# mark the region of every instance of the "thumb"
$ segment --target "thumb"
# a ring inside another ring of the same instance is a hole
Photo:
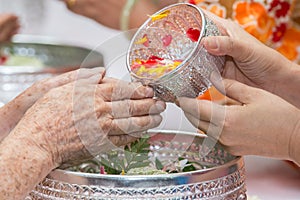
[[[203,42],[202,42],[207,51],[212,54],[215,55],[221,56],[222,55],[227,55],[233,57],[236,61],[243,62],[250,60],[253,54],[253,44],[251,45],[246,41],[239,40],[232,38],[228,36],[213,36],[209,37],[203,38]]]
[[[237,81],[228,79],[224,79],[223,82],[226,95],[226,96],[231,98],[243,104],[249,104],[251,99],[248,97],[251,97],[253,93],[254,88],[251,87]]]
[[[105,75],[105,68],[101,67],[102,68],[97,68],[91,69],[94,71],[90,71],[94,74],[91,76],[81,80],[80,82],[84,82],[90,84],[99,84],[102,80]]]

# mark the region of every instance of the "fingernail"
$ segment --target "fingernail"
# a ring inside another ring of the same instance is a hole
[[[162,101],[157,101],[156,104],[157,110],[161,112],[165,110],[166,108],[166,103]]]
[[[155,115],[153,118],[153,120],[157,123],[161,123],[162,119],[162,116],[160,115]]]
[[[219,47],[218,41],[217,39],[213,37],[208,37],[210,38],[205,38],[204,42],[204,46],[207,48],[212,50],[220,48]]]
[[[146,92],[145,90],[146,96],[147,97],[153,97],[154,96],[154,92],[152,88],[148,87],[146,87]]]

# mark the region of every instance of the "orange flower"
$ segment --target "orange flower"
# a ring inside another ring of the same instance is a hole
[[[210,4],[207,8],[207,10],[211,12],[220,17],[225,18],[226,16],[226,8],[218,3],[214,4]]]
[[[282,40],[282,44],[277,48],[277,50],[289,59],[293,61],[300,61],[300,51],[296,49],[300,47],[300,28],[297,29],[296,27],[292,27],[287,29],[284,36]]]
[[[225,18],[226,16],[226,8],[220,4],[218,3],[213,3],[209,4],[205,3],[198,3],[197,6],[201,8],[209,11],[220,17]]]
[[[264,43],[266,43],[272,34],[272,30],[275,25],[275,19],[269,16],[268,12],[263,4],[258,2],[242,2],[238,1],[234,4],[233,9],[233,19],[239,23],[244,29]]]

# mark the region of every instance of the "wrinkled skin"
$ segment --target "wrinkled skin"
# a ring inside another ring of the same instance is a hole
[[[35,121],[34,129],[39,129],[43,132],[41,140],[44,141],[43,147],[47,146],[47,151],[50,152],[56,165],[67,162],[71,160],[90,157],[90,153],[95,154],[107,149],[102,148],[107,143],[106,136],[117,146],[126,144],[136,139],[135,135],[139,136],[140,132],[153,128],[159,125],[162,119],[159,113],[165,110],[165,104],[152,99],[153,95],[152,89],[144,87],[137,83],[127,83],[113,79],[104,78],[99,85],[82,80],[52,90],[39,100],[24,116],[18,126],[22,126],[23,122],[27,123],[29,119]],[[42,120],[39,116],[45,116]],[[64,135],[68,132],[68,136]]]
[[[88,77],[54,87],[48,91],[45,95],[38,94],[34,100],[27,101],[34,104],[28,109],[15,127],[1,143],[0,150],[0,183],[4,183],[0,190],[0,199],[23,199],[34,186],[39,182],[53,169],[63,164],[69,164],[75,161],[87,159],[100,152],[109,150],[118,146],[126,144],[134,140],[141,135],[143,131],[158,126],[162,120],[160,115],[165,109],[165,103],[153,99],[153,90],[136,83],[129,83],[109,78],[101,78],[105,75],[103,70],[95,70]],[[59,78],[67,78],[64,80],[71,80],[66,77],[62,76]],[[46,83],[54,83],[50,79]],[[59,79],[58,82],[65,82]]]
[[[12,14],[0,14],[0,43],[3,42],[10,40],[13,35],[17,33],[20,27],[17,16],[16,16]]]
[[[221,81],[220,77],[214,77],[214,81],[216,85],[223,86],[223,92],[230,98],[238,103],[231,105],[220,105],[213,102],[201,100],[183,98],[179,99],[179,105],[193,125],[201,130],[218,139],[226,146],[228,150],[235,155],[257,155],[290,160],[300,165],[299,151],[300,131],[300,113],[299,109],[300,101],[300,93],[296,92],[300,86],[300,68],[273,50],[265,46],[249,35],[234,23],[230,21],[219,19],[208,13],[217,22],[225,36],[212,37],[203,39],[202,43],[210,54],[228,56],[222,76],[227,79]]]
[[[49,91],[54,88],[73,82],[77,80],[90,78],[96,74],[104,74],[104,68],[99,67],[92,69],[84,69],[84,68],[66,73],[61,75],[39,81],[35,83],[30,87],[4,106],[0,108],[0,135],[0,141],[9,134],[9,133],[15,126],[23,116],[26,111],[40,98]]]

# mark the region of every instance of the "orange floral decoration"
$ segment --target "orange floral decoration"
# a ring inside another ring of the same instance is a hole
[[[201,8],[202,8],[211,12],[220,17],[221,17],[225,18],[226,16],[226,8],[219,3],[216,2],[212,3],[208,3],[204,0],[189,0],[188,2],[192,4],[194,4],[200,7]]]
[[[207,8],[207,10],[211,12],[220,17],[225,18],[226,16],[226,8],[217,3],[213,4],[210,4]]]
[[[299,17],[300,15],[295,13],[299,13],[300,9],[300,0],[274,0],[270,1],[252,0],[238,0],[234,1],[216,0],[187,0],[184,2],[189,2],[209,11],[219,16],[224,18],[226,17],[231,18],[242,26],[248,32],[267,45],[277,50],[291,60],[300,63],[300,24],[296,27],[292,17],[294,15]],[[300,22],[300,16],[299,21]]]
[[[288,28],[285,34],[281,44],[280,46],[275,49],[285,56],[289,59],[296,62],[300,60],[300,28],[295,27],[292,27]]]
[[[245,30],[254,36],[262,42],[267,43],[268,40],[272,34],[272,30],[275,25],[275,19],[269,15],[264,5],[258,2],[247,2],[239,1],[234,4],[234,6],[233,19],[239,23]]]

